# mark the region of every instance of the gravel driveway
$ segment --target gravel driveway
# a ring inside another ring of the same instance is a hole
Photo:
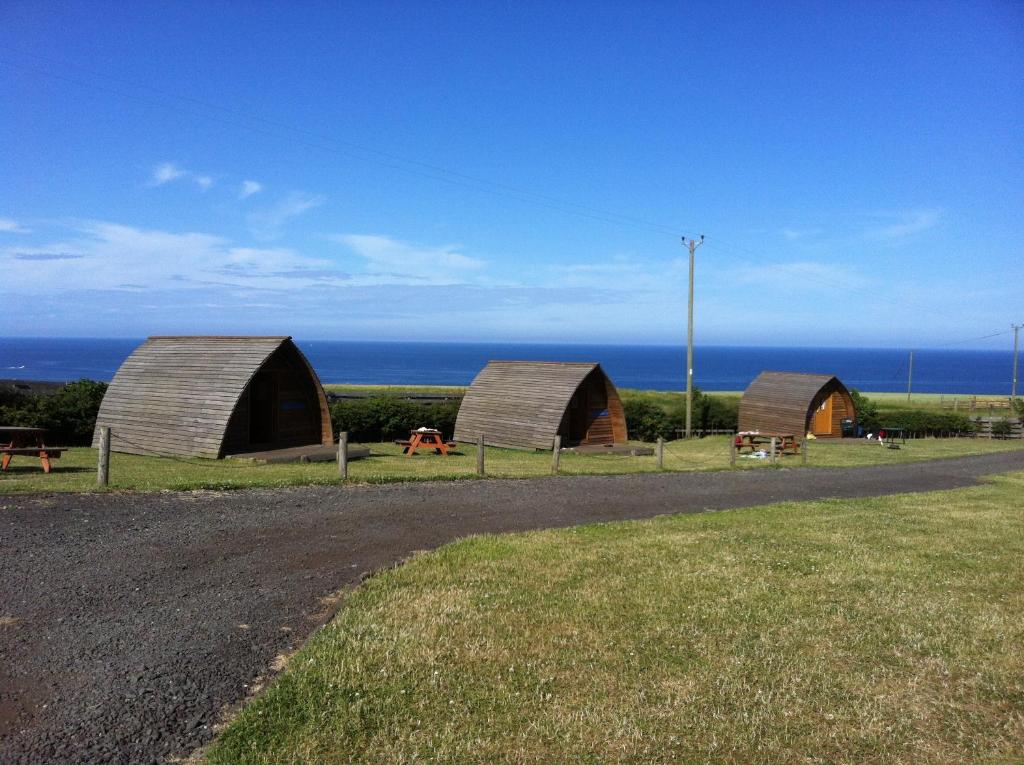
[[[1024,450],[908,465],[845,469],[774,470],[304,488],[217,493],[62,495],[0,498],[0,762],[160,762],[183,757],[210,740],[215,722],[270,672],[276,657],[300,645],[335,610],[335,593],[373,571],[467,534],[510,531],[730,508],[787,500],[861,496],[962,487],[973,484],[980,475],[1024,469]]]

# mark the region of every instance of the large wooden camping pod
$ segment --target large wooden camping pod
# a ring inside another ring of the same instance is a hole
[[[93,443],[98,444],[100,426],[111,427],[111,450],[125,453],[220,458],[227,454],[319,444],[332,444],[333,437],[326,397],[317,375],[290,337],[151,336],[128,357],[115,374],[100,406]]]
[[[836,376],[767,371],[761,373],[745,391],[739,406],[739,430],[791,434],[799,437],[809,432],[817,437],[841,437],[843,419],[856,420],[855,406],[848,390]]]
[[[555,435],[560,435],[563,446],[626,443],[627,433],[622,403],[614,385],[597,363],[510,361],[490,361],[474,380],[464,397],[457,418],[454,437],[456,441],[475,442],[482,433],[487,445],[534,449],[551,449]]]

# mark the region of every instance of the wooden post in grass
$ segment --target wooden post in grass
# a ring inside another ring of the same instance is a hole
[[[664,469],[664,437],[659,437],[657,441],[656,453],[657,457],[657,466],[659,470]]]
[[[557,474],[559,471],[560,461],[561,439],[561,435],[555,435],[553,445],[553,453],[551,470],[552,474]]]
[[[347,453],[348,441],[348,432],[344,431],[339,434],[338,450],[338,454],[337,458],[339,475],[340,479],[344,481],[348,479],[348,457]]]
[[[109,466],[110,450],[111,432],[109,427],[101,426],[100,431],[97,479],[98,486],[107,486],[109,482]]]
[[[772,464],[776,464],[776,437],[772,435],[770,445],[770,459]]]
[[[736,463],[737,448],[736,447],[736,440],[738,436],[734,435],[730,435],[730,466],[735,467]]]
[[[800,448],[801,454],[801,461],[803,465],[807,465],[807,453],[808,441],[807,437],[805,433],[802,439]]]
[[[476,462],[476,470],[478,476],[485,476],[485,441],[484,434],[479,434],[477,439]]]

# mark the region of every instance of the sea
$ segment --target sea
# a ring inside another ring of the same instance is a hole
[[[618,387],[654,390],[685,390],[685,345],[595,345],[573,344],[302,341],[297,342],[324,383],[395,385],[468,385],[489,359],[599,362]],[[909,355],[905,350],[872,348],[697,346],[694,352],[694,385],[705,391],[741,391],[763,370],[835,374],[848,386],[870,393],[907,390]],[[83,378],[108,382],[124,359],[143,341],[137,339],[27,338],[0,338],[0,379],[66,382]],[[913,391],[925,393],[1007,395],[1011,392],[1012,350],[963,350],[935,349],[915,351],[913,359]]]

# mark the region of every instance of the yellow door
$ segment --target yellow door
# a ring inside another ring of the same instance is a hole
[[[815,412],[813,417],[811,430],[814,435],[830,435],[832,432],[832,397],[830,396],[822,402]]]

